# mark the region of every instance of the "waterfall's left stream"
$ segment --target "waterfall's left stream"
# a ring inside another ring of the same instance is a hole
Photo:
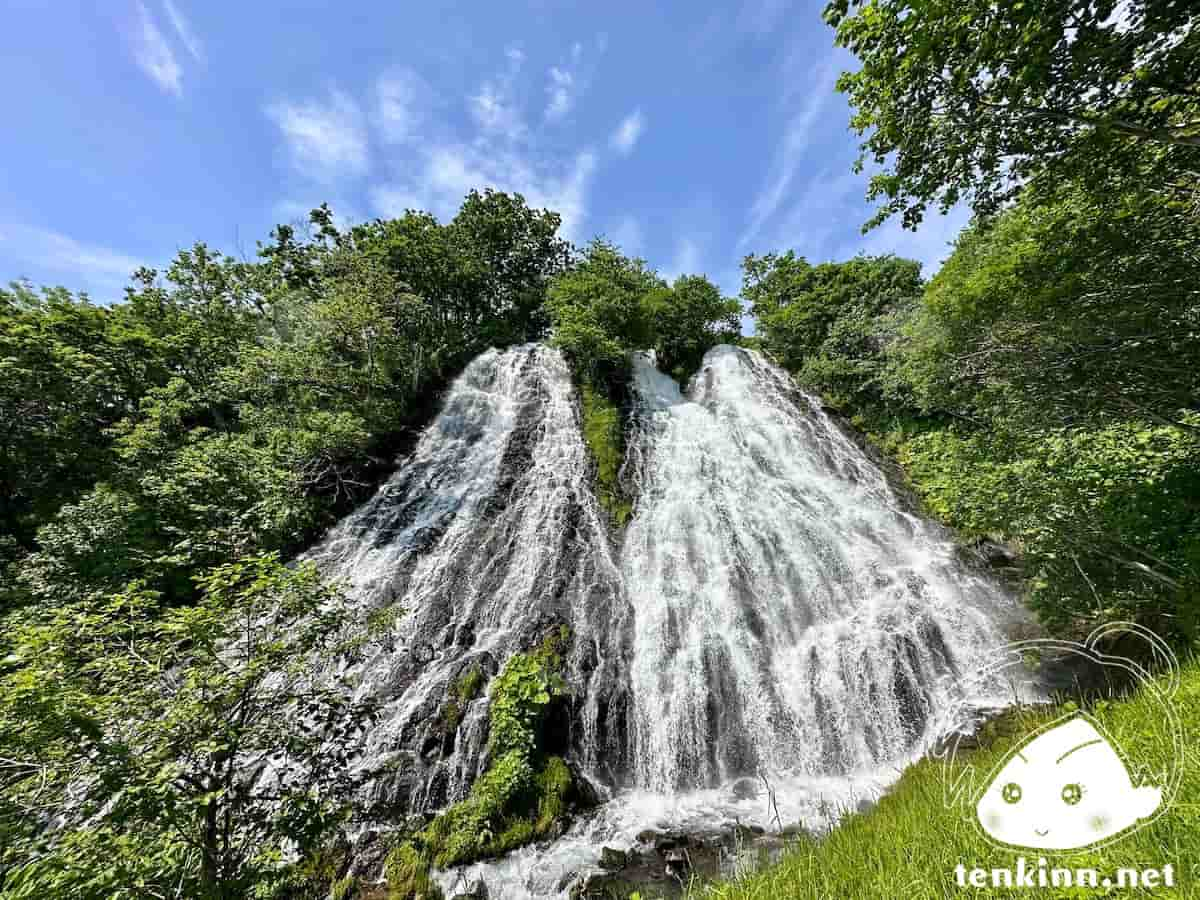
[[[573,632],[566,673],[574,694],[568,752],[581,769],[598,770],[621,759],[627,748],[624,720],[628,703],[618,672],[628,611],[600,512],[589,488],[588,463],[568,369],[558,351],[534,343],[478,356],[448,390],[443,407],[408,458],[370,500],[343,520],[308,554],[332,580],[343,583],[362,614],[394,610],[393,626],[372,640],[367,657],[350,675],[360,691],[383,706],[357,754],[361,765],[389,772],[370,783],[363,811],[431,811],[463,797],[482,766],[486,741],[486,698],[469,704],[455,733],[448,735],[438,716],[458,678],[473,667],[494,675],[510,655],[533,644],[549,627],[565,623]]]

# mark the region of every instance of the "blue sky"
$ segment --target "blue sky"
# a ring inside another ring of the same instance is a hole
[[[849,108],[832,84],[853,59],[832,47],[832,31],[820,20],[822,4],[759,0],[716,6],[687,2],[651,7],[643,3],[490,2],[288,3],[158,0],[73,3],[8,0],[0,65],[7,139],[0,144],[0,281],[19,278],[91,291],[96,300],[114,299],[135,265],[163,265],[177,250],[201,239],[226,253],[250,255],[276,222],[295,220],[324,200],[346,221],[394,215],[411,205],[448,219],[468,188],[488,186],[522,192],[531,203],[561,211],[567,236],[579,243],[601,233],[666,274],[702,272],[736,294],[742,255],[791,248],[815,261],[891,251],[923,260],[929,275],[967,215],[930,218],[916,235],[890,223],[863,237],[865,177],[852,174],[857,139],[848,129]]]

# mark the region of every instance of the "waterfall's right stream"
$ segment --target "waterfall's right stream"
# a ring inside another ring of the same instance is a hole
[[[628,849],[643,829],[700,830],[728,822],[824,827],[842,810],[872,799],[944,733],[949,709],[1010,703],[1001,684],[964,698],[963,684],[1004,641],[1007,627],[1023,618],[1017,604],[996,582],[964,565],[947,533],[909,510],[877,466],[788,375],[756,352],[722,345],[710,351],[685,394],[645,353],[635,359],[636,406],[625,475],[636,490],[636,506],[620,547],[619,564],[632,627],[627,675],[631,704],[628,767],[615,798],[548,848],[533,847],[446,877],[445,888],[481,876],[503,897],[559,895],[571,873],[596,863],[601,846]]]

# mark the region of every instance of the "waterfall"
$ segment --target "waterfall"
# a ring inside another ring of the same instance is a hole
[[[912,511],[871,458],[788,375],[756,352],[725,346],[712,349],[686,391],[656,369],[650,353],[635,357],[630,439],[622,477],[635,496],[634,513],[623,534],[613,534],[591,491],[592,474],[569,370],[558,350],[533,343],[478,356],[448,390],[442,410],[392,477],[308,555],[344,584],[366,618],[378,615],[393,623],[352,674],[360,692],[382,704],[381,716],[362,738],[361,765],[386,772],[370,784],[365,815],[434,810],[464,796],[485,763],[487,692],[474,699],[450,729],[443,714],[456,682],[474,667],[489,676],[559,622],[573,631],[566,676],[573,693],[554,747],[612,798],[593,815],[580,817],[559,841],[443,875],[448,892],[456,880],[481,874],[505,897],[556,895],[570,874],[595,862],[601,844],[628,849],[645,827],[685,827],[731,820],[766,823],[764,805],[737,790],[736,779],[761,776],[778,787],[777,819],[815,825],[829,821],[828,800],[844,806],[877,792],[945,730],[943,711],[963,701],[962,676],[999,644],[1017,606],[1001,588],[960,562],[948,534]]]
[[[556,350],[533,344],[479,355],[450,387],[443,408],[404,463],[367,503],[345,519],[309,554],[333,580],[342,582],[364,613],[393,613],[394,625],[354,674],[361,693],[383,704],[381,718],[367,734],[362,765],[386,768],[394,774],[374,784],[373,801],[383,809],[432,810],[463,796],[481,769],[486,732],[486,697],[476,698],[450,733],[440,716],[457,680],[474,667],[491,677],[515,651],[527,649],[554,624],[569,624],[573,637],[567,675],[574,689],[572,751],[583,769],[599,771],[624,757],[624,689],[617,673],[623,645],[621,618],[628,613],[600,514],[589,487],[588,458],[581,438],[575,396],[566,364]]]
[[[1002,591],[961,565],[946,535],[908,510],[874,462],[784,372],[753,351],[722,346],[710,350],[686,394],[643,353],[635,361],[635,432],[628,460],[638,499],[621,554],[622,573],[634,613],[633,683],[636,784],[657,793],[714,786],[738,777],[755,774],[817,776],[876,771],[906,756],[924,739],[933,716],[955,698],[959,675],[1002,641],[995,622],[1012,604]]]

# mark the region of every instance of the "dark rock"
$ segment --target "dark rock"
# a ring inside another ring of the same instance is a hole
[[[660,833],[652,829],[646,829],[637,834],[636,839],[639,844],[653,844],[660,837]]]
[[[423,760],[427,763],[431,763],[441,755],[443,739],[443,734],[434,734],[427,737],[421,749],[420,754]]]
[[[628,861],[626,853],[618,849],[607,847],[603,847],[601,851],[600,866],[607,870],[619,870],[625,867]]]
[[[557,893],[561,894],[569,889],[579,876],[578,871],[567,871],[560,879],[556,888]]]
[[[687,850],[680,848],[676,848],[667,852],[665,856],[666,872],[681,881],[686,874],[691,868],[691,861]]]
[[[475,638],[474,624],[468,621],[457,628],[454,640],[455,644],[460,647],[469,647],[474,644]]]
[[[1011,568],[1018,565],[1019,558],[1016,552],[1002,543],[985,538],[975,542],[973,548],[986,565],[995,568]]]
[[[792,838],[799,837],[806,834],[806,830],[799,823],[787,825],[781,830],[780,835],[785,838]]]
[[[351,865],[347,874],[363,880],[374,880],[383,869],[384,861],[390,848],[390,841],[383,839],[379,832],[369,829],[357,839],[351,849]]]
[[[749,844],[762,831],[755,832],[754,827],[745,825],[741,823],[737,823],[734,827],[733,834],[736,843]]]
[[[670,852],[682,846],[686,846],[689,840],[686,835],[678,834],[663,834],[656,839],[654,845],[656,851],[659,855],[666,856]]]
[[[597,872],[593,871],[579,877],[570,888],[568,896],[572,900],[625,900],[632,891],[636,890],[636,886],[615,873]]]
[[[605,801],[599,788],[585,775],[574,766],[569,764],[572,777],[572,794],[571,799],[575,805],[581,808],[592,808],[600,805]]]
[[[735,800],[742,800],[753,799],[759,795],[759,785],[753,780],[749,778],[743,778],[734,783],[732,789],[732,793]]]

